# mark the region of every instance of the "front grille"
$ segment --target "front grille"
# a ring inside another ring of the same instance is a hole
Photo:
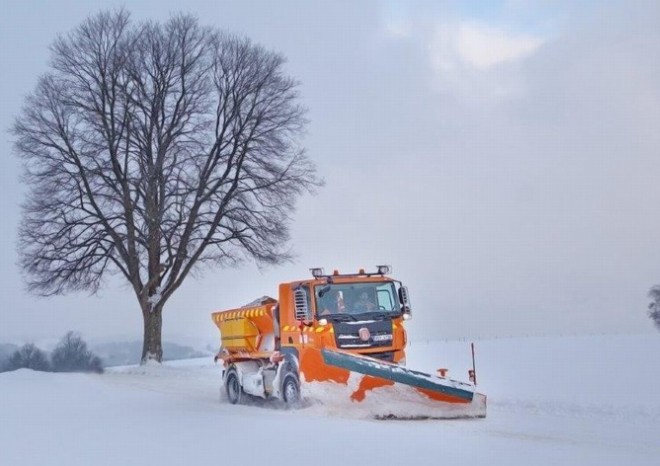
[[[344,323],[338,322],[334,324],[336,343],[338,348],[347,349],[355,349],[381,347],[387,347],[392,345],[393,339],[392,326],[391,321],[375,321],[364,324]],[[368,328],[370,335],[369,340],[364,341],[360,338],[359,333],[360,328]]]
[[[363,341],[359,336],[359,334],[350,334],[346,333],[337,335],[337,347],[350,349],[351,348],[363,348],[387,346],[391,346],[392,342],[392,333],[386,331],[372,332],[369,341]],[[390,337],[386,339],[381,339],[382,336]]]

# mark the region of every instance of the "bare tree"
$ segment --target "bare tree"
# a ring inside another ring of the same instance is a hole
[[[103,373],[103,365],[101,359],[89,350],[87,344],[78,333],[68,331],[51,353],[52,370],[55,372],[92,372]]]
[[[30,190],[24,207],[18,248],[30,291],[46,296],[80,290],[97,291],[108,273],[119,273],[131,284],[144,318],[144,340],[142,360],[162,360],[161,328],[164,305],[186,278],[202,265],[227,265],[251,258],[259,264],[277,264],[290,258],[288,227],[297,197],[323,184],[299,142],[306,123],[304,108],[299,104],[298,83],[283,72],[284,58],[244,39],[201,26],[194,17],[179,15],[164,23],[133,23],[125,10],[99,13],[53,43],[50,70],[40,79],[14,124],[15,152],[24,162],[24,179]]]
[[[649,291],[648,295],[653,301],[649,303],[648,310],[648,315],[653,321],[657,328],[660,330],[660,285],[654,285]]]
[[[37,371],[50,371],[50,364],[47,355],[41,350],[33,344],[26,344],[14,352],[7,362],[7,366],[6,369],[10,371],[25,368]]]

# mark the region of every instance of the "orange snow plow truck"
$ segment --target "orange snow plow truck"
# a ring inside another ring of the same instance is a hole
[[[312,269],[312,279],[280,284],[278,300],[265,296],[243,307],[213,313],[212,318],[221,333],[221,348],[215,359],[223,363],[223,386],[230,404],[239,403],[249,396],[266,399],[274,398],[295,406],[308,397],[332,405],[344,405],[351,410],[359,404],[368,415],[378,418],[466,418],[486,416],[486,396],[475,391],[474,385],[405,368],[405,349],[407,340],[404,322],[412,317],[408,289],[398,281],[386,276],[392,272],[390,266],[378,266],[376,272],[366,273],[362,270],[355,274],[325,274],[322,269]]]

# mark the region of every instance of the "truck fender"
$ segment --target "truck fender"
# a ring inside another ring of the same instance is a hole
[[[292,373],[299,379],[299,361],[297,355],[292,352],[286,352],[284,355],[284,359],[278,366],[276,375],[273,384],[273,396],[281,400],[283,399],[281,391],[283,381],[286,374]]]

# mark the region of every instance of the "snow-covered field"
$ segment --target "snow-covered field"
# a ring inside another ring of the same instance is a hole
[[[399,464],[434,465],[451,463],[501,465],[660,465],[660,335],[509,339],[476,342],[479,389],[490,397],[488,417],[483,420],[439,421],[377,421],[363,418],[358,409],[340,410],[317,404],[298,410],[284,410],[269,406],[233,406],[219,400],[219,369],[209,360],[192,360],[159,366],[117,368],[100,375],[38,373],[26,370],[0,374],[0,465],[107,465],[316,464]],[[468,343],[412,342],[408,352],[408,366],[432,372],[441,367],[449,367],[451,376],[464,380],[471,365]]]

